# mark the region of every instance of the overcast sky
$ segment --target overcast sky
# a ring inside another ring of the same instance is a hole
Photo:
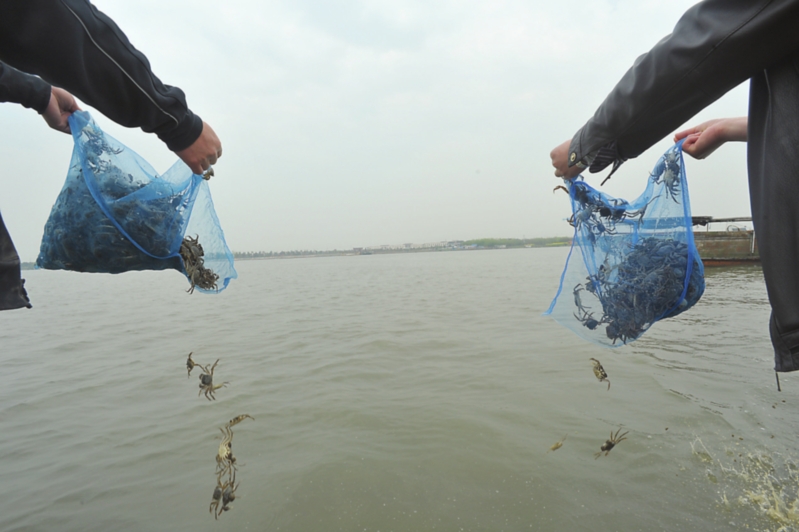
[[[579,130],[633,61],[671,31],[682,12],[695,2],[680,0],[527,0],[332,0],[213,0],[95,0],[97,7],[113,18],[150,61],[161,81],[184,89],[191,109],[214,127],[225,149],[211,184],[212,196],[230,248],[235,251],[326,249],[489,237],[570,236],[568,196],[551,190],[561,182],[553,176],[548,152]],[[0,105],[0,191],[0,208],[23,261],[35,260],[46,219],[66,176],[72,149],[72,137],[50,130],[36,113],[11,103]],[[706,161],[687,160],[693,215],[750,216],[743,143],[723,147]],[[633,200],[643,191],[649,171],[671,142],[666,139],[635,160],[627,162],[604,188],[612,195]],[[93,111],[100,126],[164,172],[177,159],[154,135],[120,127]],[[691,125],[713,117],[746,115],[748,85],[743,84],[686,124]]]

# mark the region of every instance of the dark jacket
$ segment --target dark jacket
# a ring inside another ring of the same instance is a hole
[[[121,125],[155,133],[173,151],[179,151],[190,146],[200,135],[203,127],[202,120],[189,110],[183,92],[178,88],[163,84],[152,72],[145,56],[135,49],[114,22],[85,0],[2,0],[0,7],[0,101],[18,103],[42,113],[50,101],[50,84],[64,88]],[[30,307],[20,270],[20,259],[0,217],[0,310]]]
[[[152,72],[145,56],[134,48],[115,23],[86,0],[5,0],[0,5],[0,61],[26,73],[38,75],[50,84],[64,88],[114,121],[126,127],[138,127],[147,132],[155,133],[173,151],[179,151],[190,146],[202,133],[202,120],[188,109],[184,93],[178,88],[163,84]],[[41,104],[43,96],[42,85],[26,87],[32,92],[20,94],[25,87],[15,87],[10,90],[18,103],[28,103],[41,113],[44,109],[35,103]],[[0,75],[0,97],[3,97],[3,81],[4,75]],[[11,76],[11,81],[19,81],[19,76]]]
[[[590,171],[599,171],[610,162],[619,163],[637,156],[738,84],[751,78],[748,141],[748,164],[752,213],[770,301],[772,306],[771,331],[777,371],[799,371],[799,195],[799,28],[799,0],[706,0],[689,9],[678,22],[672,34],[664,38],[649,52],[639,57],[591,118],[574,136],[570,146],[570,164],[593,161]]]
[[[50,100],[51,90],[50,85],[38,77],[24,73],[0,62],[0,102],[6,102],[17,103],[35,110],[41,114],[46,108]]]

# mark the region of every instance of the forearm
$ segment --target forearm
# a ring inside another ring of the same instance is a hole
[[[585,158],[603,147],[612,146],[618,161],[635,157],[731,89],[799,47],[799,34],[794,25],[799,16],[799,3],[794,0],[705,0],[688,10],[676,25],[673,33],[662,40],[648,53],[640,57],[611,92],[592,118],[574,136],[570,145],[570,164]]]
[[[746,142],[748,139],[748,117],[744,116],[745,117],[739,117],[726,119],[724,138],[726,142]]]
[[[711,154],[724,143],[737,141],[746,142],[748,138],[748,117],[736,117],[710,120],[693,127],[677,132],[674,136],[674,142],[683,141],[682,149],[687,154],[699,159],[703,159]]]
[[[40,78],[22,72],[0,62],[0,102],[8,102],[20,104],[28,108],[32,108],[41,114],[46,109],[50,100],[51,92],[50,85]]]
[[[0,58],[26,72],[39,75],[50,83],[66,89],[116,122],[129,127],[139,127],[145,131],[156,133],[173,152],[185,149],[199,137],[202,130],[202,120],[189,110],[183,93],[180,89],[163,84],[152,72],[145,56],[135,49],[113,21],[84,0],[7,0],[0,9]]]

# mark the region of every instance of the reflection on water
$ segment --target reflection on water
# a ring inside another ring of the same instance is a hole
[[[796,528],[796,405],[799,378],[784,375],[782,394],[775,390],[767,326],[769,309],[759,268],[707,269],[707,291],[696,307],[674,319],[662,321],[631,345],[608,351],[584,342],[542,315],[553,297],[567,250],[560,248],[248,261],[237,263],[240,278],[219,296],[185,295],[185,279],[167,272],[95,275],[40,271],[26,272],[34,310],[0,313],[0,341],[5,378],[0,393],[0,529],[5,530],[574,530],[707,530]],[[236,435],[233,449],[242,471],[235,504],[216,521],[207,510],[212,498],[221,425],[242,412],[254,416]],[[231,383],[215,392],[215,402],[198,396],[197,376],[185,377],[188,352],[204,363],[220,359],[213,380]],[[630,434],[608,456],[594,461],[594,454],[616,429]],[[593,375],[591,358],[598,358],[614,383],[610,390]],[[549,451],[566,434],[560,449]]]

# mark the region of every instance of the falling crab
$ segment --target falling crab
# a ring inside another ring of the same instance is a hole
[[[226,488],[222,491],[222,506],[217,513],[217,517],[223,511],[229,511],[230,509],[229,504],[233,502],[236,498],[235,493],[237,488],[239,484],[236,483],[235,471],[234,470],[231,480],[228,480]]]
[[[213,376],[214,370],[220,359],[217,359],[211,368],[209,373],[205,368],[201,366],[205,372],[199,376],[200,381],[198,397],[204,392],[207,399],[210,400],[215,400],[215,391],[229,383],[227,381],[217,385],[213,385]]]
[[[223,439],[219,446],[216,458],[217,464],[217,470],[218,478],[220,478],[226,473],[231,474],[236,468],[236,459],[232,453],[232,443],[233,433],[229,426],[219,429],[223,434]]]
[[[190,377],[190,374],[194,367],[200,367],[203,371],[207,373],[207,368],[196,362],[192,360],[192,356],[193,352],[190,352],[188,356],[186,364],[188,373],[188,377]]]
[[[601,382],[608,382],[608,391],[610,387],[610,382],[607,374],[600,362],[594,358],[589,358],[592,362],[593,366],[593,371],[597,379]]]
[[[620,435],[621,428],[619,428],[615,434],[615,436],[611,429],[610,438],[601,446],[601,450],[594,455],[596,460],[604,452],[606,457],[612,449],[618,444],[622,441],[626,439],[626,435],[630,432],[628,431]]]
[[[565,436],[560,440],[551,446],[547,453],[551,451],[555,451],[559,449],[563,446],[563,444],[567,437],[567,435],[563,435]]]
[[[228,482],[222,483],[221,478],[217,478],[217,485],[212,495],[212,501],[209,507],[209,513],[215,513],[215,518],[219,519],[218,518],[220,501],[222,497],[223,491],[228,487]]]
[[[242,414],[244,415],[240,415],[233,418],[227,423],[227,427],[229,428],[241,422],[245,419],[248,418],[254,420],[254,418],[248,414]]]

